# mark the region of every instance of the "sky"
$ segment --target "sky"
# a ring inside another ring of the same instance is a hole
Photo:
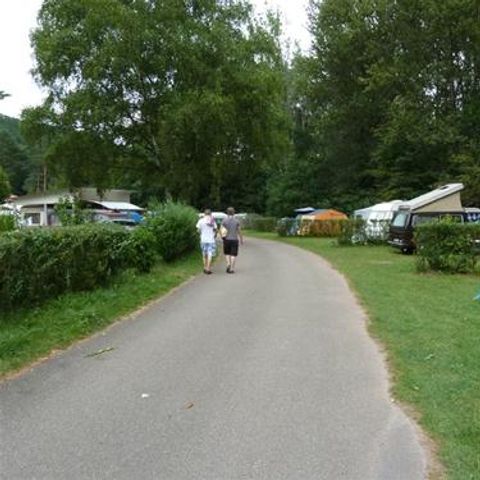
[[[2,12],[0,16],[0,89],[11,95],[0,102],[0,113],[8,116],[19,117],[23,108],[40,104],[44,96],[32,78],[30,71],[33,66],[32,53],[29,40],[29,34],[36,24],[36,17],[43,0],[1,0]],[[309,35],[307,29],[307,22],[306,7],[309,0],[251,0],[258,12],[262,13],[268,8],[278,10],[282,19],[285,40],[292,44],[296,42],[304,50],[308,49],[309,43]]]

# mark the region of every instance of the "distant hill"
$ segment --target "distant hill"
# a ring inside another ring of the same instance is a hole
[[[21,134],[20,129],[20,121],[14,118],[0,114],[0,132],[7,132],[16,143],[22,146],[25,146],[25,142]]]

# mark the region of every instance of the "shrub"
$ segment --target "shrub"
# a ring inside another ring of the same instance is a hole
[[[340,233],[337,239],[338,244],[343,246],[350,245],[364,245],[368,242],[367,236],[365,232],[365,227],[366,225],[364,219],[360,218],[349,218],[341,221],[340,226]]]
[[[28,229],[4,234],[0,239],[0,308],[9,308],[34,304],[68,291],[88,290],[104,284],[107,280],[121,270],[129,268],[135,268],[144,271],[151,266],[152,260],[149,251],[152,239],[142,233],[132,233],[120,227],[101,225],[86,225],[82,226],[42,229]]]
[[[6,232],[14,230],[16,225],[15,218],[13,215],[0,215],[0,234],[4,232]]]
[[[478,262],[480,254],[477,241],[480,240],[480,225],[471,223],[461,224],[448,219],[417,226],[415,233],[415,240],[417,248],[417,270],[422,272],[429,271],[438,271],[450,273],[470,273],[478,270]]]
[[[183,204],[169,201],[162,204],[154,204],[150,206],[148,215],[145,222],[145,226],[153,235],[156,250],[161,257],[166,261],[171,261],[179,257],[183,254],[194,249],[198,242],[198,236],[196,230],[196,223],[198,219],[198,215],[194,209]]]
[[[343,220],[319,220],[301,219],[299,227],[299,235],[304,236],[316,237],[325,238],[329,238],[338,237],[341,232],[341,224]]]
[[[245,219],[244,228],[258,231],[263,232],[277,232],[277,227],[278,219],[275,217],[265,217],[255,214],[248,214],[247,218]]]
[[[277,223],[277,232],[279,236],[283,237],[290,236],[294,236],[298,235],[299,224],[299,220],[295,218],[281,218]]]
[[[55,211],[60,221],[62,226],[67,226],[80,225],[91,221],[91,215],[89,211],[81,208],[81,202],[76,198],[72,201],[68,197],[64,198],[60,198],[58,203],[55,207]]]

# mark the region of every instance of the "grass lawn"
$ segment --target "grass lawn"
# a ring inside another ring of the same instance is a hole
[[[65,348],[76,340],[86,337],[110,324],[121,316],[133,312],[147,302],[171,290],[201,270],[201,258],[198,253],[193,253],[188,256],[171,264],[159,263],[149,274],[137,274],[132,271],[125,272],[117,277],[106,287],[87,292],[65,294],[36,308],[19,310],[9,313],[0,313],[0,378],[7,373],[17,370],[34,361],[47,355],[54,349]]]
[[[472,300],[480,288],[480,277],[462,275],[420,274],[415,273],[414,257],[398,254],[388,247],[339,247],[330,239],[292,238],[280,240],[313,251],[322,256],[347,277],[368,313],[371,321],[370,330],[386,348],[393,377],[393,393],[396,398],[415,407],[420,416],[419,422],[438,444],[439,456],[447,471],[450,480],[480,480],[480,303]],[[254,234],[259,237],[279,240],[275,234]]]

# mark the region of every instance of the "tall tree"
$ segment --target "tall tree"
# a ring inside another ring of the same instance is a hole
[[[55,130],[56,146],[50,152],[50,161],[60,162],[72,183],[89,180],[99,184],[122,180],[153,190],[160,188],[175,196],[196,204],[210,202],[218,206],[234,199],[246,198],[253,187],[264,190],[264,185],[257,186],[257,179],[263,177],[266,168],[276,161],[287,144],[284,102],[283,63],[278,39],[279,23],[271,16],[263,24],[254,20],[251,6],[246,1],[208,0],[45,0],[39,15],[39,26],[32,36],[36,60],[36,78],[50,93],[42,108],[25,113],[24,121],[34,130],[42,123],[44,128]],[[260,195],[249,201],[251,208],[262,208]],[[82,155],[83,145],[88,153]]]
[[[480,78],[478,69],[480,54],[480,6],[470,0],[397,0],[311,0],[310,14],[313,48],[303,67],[307,79],[297,92],[308,120],[306,131],[312,139],[307,152],[296,145],[296,153],[293,160],[311,173],[318,186],[317,200],[349,209],[375,201],[414,196],[441,182],[463,180],[467,187],[466,198],[469,203],[479,203],[478,188],[479,129],[477,120],[480,109]]]
[[[0,165],[0,204],[11,192],[11,188],[7,173],[4,170]]]

